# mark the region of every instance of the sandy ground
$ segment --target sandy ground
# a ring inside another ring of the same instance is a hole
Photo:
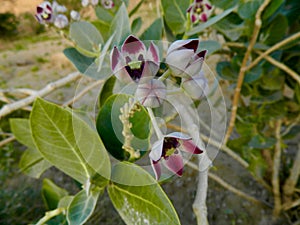
[[[27,12],[35,14],[36,6],[43,1],[39,0],[0,0],[1,4],[0,11],[0,13],[10,12],[16,14],[14,15],[19,15],[22,13]]]

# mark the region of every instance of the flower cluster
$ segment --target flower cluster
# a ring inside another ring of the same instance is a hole
[[[106,9],[110,9],[114,7],[114,3],[113,0],[101,0],[101,5]],[[89,4],[93,6],[95,6],[99,4],[99,0],[82,0],[81,3],[83,7],[85,7],[89,5]]]
[[[39,5],[37,7],[37,12],[35,16],[38,21],[42,24],[53,24],[58,28],[62,29],[68,26],[69,24],[69,20],[68,18],[64,13],[68,12],[65,6],[60,5],[55,1],[54,0],[52,4],[48,1],[44,1]],[[70,17],[74,20],[80,20],[80,16],[78,12],[73,10],[70,13]]]
[[[159,51],[156,45],[152,42],[150,42],[148,49],[143,42],[131,34],[124,42],[119,50],[115,45],[111,53],[111,68],[117,79],[126,84],[130,83],[137,84],[137,88],[135,94],[137,100],[146,107],[153,108],[161,106],[167,95],[166,87],[162,80],[167,78],[162,75],[159,79],[156,76],[160,67]],[[198,99],[202,96],[207,84],[206,79],[201,71],[203,62],[207,53],[206,49],[198,52],[199,42],[196,38],[191,40],[181,40],[173,42],[168,49],[166,59],[166,63],[169,69],[165,74],[181,78],[181,87],[191,98]],[[157,180],[161,177],[161,163],[174,174],[181,176],[183,171],[183,159],[181,153],[183,151],[195,154],[199,154],[203,152],[192,140],[193,139],[181,133],[175,132],[164,136],[154,143],[151,151],[149,155],[152,166]],[[162,136],[160,133],[158,137]]]
[[[201,21],[204,22],[206,22],[211,13],[213,8],[210,3],[206,0],[194,0],[194,1],[187,10],[188,13],[190,13],[190,19],[192,23],[197,23]]]

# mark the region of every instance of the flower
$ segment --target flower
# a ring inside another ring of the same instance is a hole
[[[143,42],[131,34],[124,42],[121,48],[120,52],[115,45],[111,53],[111,66],[112,70],[117,78],[123,82],[128,83],[135,81],[136,83],[140,82],[146,82],[151,78],[155,76],[159,69],[159,55],[157,46],[151,42],[151,43],[147,51],[147,49]]]
[[[194,1],[189,7],[187,10],[188,13],[190,13],[190,18],[192,23],[198,23],[199,21],[206,22],[211,13],[213,8],[209,3],[207,0],[194,0]]]
[[[59,14],[55,17],[54,24],[55,26],[61,29],[66,27],[67,25],[68,27],[68,19],[65,15],[61,14]]]
[[[78,21],[80,20],[80,13],[78,11],[72,10],[71,9],[70,16],[73,20]]]
[[[199,73],[202,67],[202,64],[204,60],[207,50],[204,50],[197,53],[198,46],[199,44],[199,40],[197,39],[192,39],[188,40],[179,40],[172,43],[168,49],[166,58],[166,62],[171,70],[174,76],[185,77],[193,76],[194,75]]]
[[[151,164],[155,174],[156,180],[159,180],[161,173],[161,161],[163,161],[167,169],[169,169],[173,173],[179,176],[182,176],[184,164],[183,166],[183,159],[180,150],[182,150],[194,154],[200,154],[204,151],[197,147],[190,137],[178,132],[174,132],[169,134],[164,136],[164,137],[153,144],[153,147],[149,155]]]
[[[113,0],[101,0],[101,3],[104,8],[109,9],[113,8],[114,7],[114,3]]]
[[[142,83],[138,85],[135,95],[139,102],[146,107],[149,107],[154,108],[159,107],[162,103],[163,99],[167,98],[166,97],[166,87],[162,81],[154,79],[153,79],[146,83]]]
[[[205,77],[203,72],[200,72],[199,74],[192,76],[186,79],[186,78],[183,79],[181,85],[181,86],[189,96],[193,99],[200,99],[207,91],[208,86],[208,82],[206,78]]]
[[[37,12],[35,16],[39,23],[44,24],[50,24],[52,23],[59,28],[63,28],[67,26],[68,24],[68,18],[64,15],[58,13],[63,13],[67,11],[66,7],[58,4],[56,1],[53,1],[52,5],[49,1],[44,1],[44,2],[37,6]]]
[[[82,0],[81,3],[83,7],[85,7],[89,5],[90,3],[92,6],[96,6],[99,2],[99,0]]]

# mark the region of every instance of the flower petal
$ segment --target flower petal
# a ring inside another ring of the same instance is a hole
[[[192,140],[183,140],[182,144],[181,147],[182,145],[182,150],[183,150],[190,153],[195,154],[199,154],[203,153],[203,149],[202,151],[198,146],[196,146]]]
[[[174,76],[181,76],[190,62],[190,61],[194,54],[193,50],[184,49],[180,50],[174,51],[167,55],[166,60],[166,62],[169,66]]]
[[[152,149],[149,155],[150,159],[154,161],[156,161],[160,160],[160,159],[162,155],[163,147],[164,139],[161,139],[157,141],[153,144]]]
[[[183,172],[183,160],[181,155],[179,154],[172,154],[166,159],[165,160],[165,165],[170,171],[179,176],[182,176]]]
[[[152,160],[150,160],[151,164],[152,167],[155,175],[156,180],[160,180],[159,179],[161,175],[161,168],[160,161],[156,161],[156,162]]]
[[[66,27],[67,25],[68,27],[69,21],[68,23],[68,18],[64,15],[62,14],[60,14],[55,17],[54,25],[59,28],[61,29]]]
[[[182,140],[191,140],[192,138],[187,135],[180,132],[171,132],[173,133],[169,133],[168,135],[165,135],[165,137],[170,137]]]
[[[176,50],[178,50],[182,48],[182,47],[190,42],[190,40],[178,40],[174,42],[169,46],[167,53],[167,55]]]
[[[157,46],[152,42],[151,43],[147,52],[147,56],[146,60],[149,61],[147,60],[151,61],[156,62],[154,63],[159,64],[159,51]]]
[[[193,76],[200,73],[202,67],[203,61],[205,59],[201,58],[198,58],[198,59],[194,61],[188,66],[184,72],[185,74],[189,76]]]
[[[139,54],[144,54],[146,52],[146,48],[143,42],[139,40],[139,39],[132,35],[130,35],[124,42],[121,49],[122,53],[125,53],[129,55],[138,55],[136,56],[137,58]]]
[[[114,73],[116,71],[114,70],[121,69],[116,66],[120,63],[121,59],[121,54],[117,47],[115,45],[111,53],[111,66]]]
[[[198,48],[199,43],[199,39],[192,39],[184,45],[181,47],[184,48],[195,50],[193,51],[196,52]]]

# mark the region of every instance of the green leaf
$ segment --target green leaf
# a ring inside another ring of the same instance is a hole
[[[95,58],[88,57],[82,54],[77,50],[74,48],[65,48],[63,52],[68,59],[69,59],[79,72],[83,73],[84,74],[91,64],[94,62]]]
[[[47,210],[51,210],[56,209],[61,198],[68,195],[68,192],[64,189],[59,187],[49,179],[45,179],[43,180],[42,193],[42,197],[47,208]]]
[[[19,167],[22,172],[31,177],[35,178],[39,178],[42,173],[46,170],[51,167],[51,164],[45,160],[38,150],[37,151],[35,146],[30,127],[30,124],[28,119],[24,119],[14,118],[15,119],[10,119],[10,123],[12,131],[18,141],[28,147],[28,149],[23,153],[19,162]]]
[[[239,18],[237,14],[233,13],[227,17],[223,19],[214,25],[213,27],[222,33],[228,38],[232,41],[234,41],[238,40],[243,33],[245,29],[244,22]]]
[[[128,156],[126,151],[122,148],[124,140],[122,133],[123,125],[119,118],[121,114],[120,110],[129,100],[131,96],[123,94],[119,94],[117,95],[113,95],[107,99],[98,114],[96,127],[99,134],[107,150],[116,158],[122,160],[127,159]],[[150,119],[147,112],[144,107],[140,106],[140,111],[134,113],[130,120],[132,124],[131,132],[134,136],[131,142],[131,146],[143,156],[149,148],[150,128]]]
[[[138,18],[134,19],[131,25],[131,30],[133,34],[134,34],[138,33],[142,26],[142,21],[141,17],[136,17]]]
[[[233,81],[237,80],[238,76],[238,71],[234,68],[230,62],[224,61],[226,62],[220,62],[218,63],[216,68],[218,75],[222,78],[226,80],[230,80]]]
[[[68,208],[67,213],[67,220],[69,225],[81,225],[85,223],[89,218],[92,214],[95,208],[98,198],[100,194],[103,190],[91,190],[91,191],[88,196],[86,192],[87,191],[83,190],[78,193],[75,196],[72,200]]]
[[[22,155],[20,160],[19,163],[19,167],[22,172],[29,176],[37,179],[38,178],[48,169],[53,165],[47,161],[46,161],[39,151],[34,148],[28,148]]]
[[[61,198],[58,204],[58,208],[63,208],[67,209],[74,198],[74,196],[73,196],[67,195],[69,196],[65,196]]]
[[[100,21],[101,21],[105,24],[109,25],[112,21],[113,19],[113,15],[106,9],[102,7],[98,6],[96,6],[95,11],[96,15]]]
[[[285,77],[283,73],[282,73],[280,69],[277,68],[270,73],[266,72],[262,78],[262,82],[260,84],[261,87],[266,90],[281,90],[283,87],[285,83]]]
[[[174,34],[180,34],[185,32],[186,26],[186,10],[188,9],[190,0],[179,0],[181,1],[173,0],[163,0],[161,1],[164,17],[164,19],[169,28],[171,29]]]
[[[252,138],[248,144],[250,147],[258,149],[265,149],[270,148],[275,145],[277,139],[269,137],[264,137],[260,135],[256,135],[252,137]]]
[[[270,1],[270,3],[266,8],[263,13],[263,17],[262,15],[263,20],[265,20],[269,18],[270,16],[274,15],[275,11],[281,6],[284,1],[285,0],[274,0]],[[297,3],[298,5],[298,2]]]
[[[194,35],[215,24],[224,18],[236,9],[236,7],[232,7],[224,11],[220,14],[209,19],[207,22],[203,23],[200,24],[194,27],[189,31],[186,34],[190,36]]]
[[[257,80],[261,77],[262,77],[263,73],[263,71],[261,67],[262,66],[255,66],[255,67],[245,73],[244,82],[247,83],[251,83]]]
[[[131,31],[130,26],[130,22],[125,4],[122,4],[114,18],[112,22],[110,30],[110,34],[115,34],[114,38],[112,42],[115,45],[121,45],[125,38],[130,35]]]
[[[223,9],[227,9],[235,6],[240,2],[237,0],[221,0],[223,1],[217,0],[212,0],[210,1],[213,6]]]
[[[248,19],[255,20],[255,15],[261,3],[261,1],[259,0],[251,0],[253,1],[241,2],[238,8],[238,12],[239,16],[243,19]]]
[[[13,118],[9,120],[12,132],[18,141],[24,145],[30,148],[35,148],[35,146],[34,141],[33,141],[31,132],[30,127],[29,119],[19,118]]]
[[[113,93],[113,89],[116,81],[116,77],[115,76],[111,76],[110,78],[106,80],[102,88],[99,98],[99,102],[100,108],[102,107],[104,103]]]
[[[206,40],[208,41],[200,41],[200,45],[199,50],[202,51],[200,50],[205,50],[205,48],[208,52],[208,55],[210,55],[215,52],[221,49],[222,47],[220,43],[216,41],[210,40]]]
[[[112,175],[112,182],[108,187],[108,193],[116,209],[126,224],[134,224],[138,225],[149,224],[169,224],[176,225],[180,224],[178,216],[172,204],[156,180],[152,177],[144,170],[135,164],[125,163],[119,163],[113,168]]]
[[[77,48],[78,51],[83,50],[82,54],[83,53],[87,53],[88,55],[86,56],[90,56],[89,53],[96,53],[100,50],[99,47],[100,44],[103,44],[103,39],[100,33],[95,26],[88,22],[84,21],[81,21],[77,22],[73,22],[70,27],[70,35],[71,39],[75,41]]]
[[[108,156],[104,147],[96,132],[83,121],[71,112],[45,100],[38,98],[35,102],[30,117],[30,121],[33,138],[38,149],[44,157],[48,161],[68,175],[72,177],[83,184],[92,178],[97,178],[97,180],[91,180],[101,187],[106,185],[110,176],[110,162]]]
[[[279,14],[266,29],[263,33],[263,36],[262,41],[267,45],[272,45],[277,43],[283,39],[287,31],[288,27],[288,21],[286,17],[284,15],[280,14]]]
[[[141,36],[141,39],[144,40],[161,40],[162,34],[162,22],[161,18],[158,18],[145,30]]]

